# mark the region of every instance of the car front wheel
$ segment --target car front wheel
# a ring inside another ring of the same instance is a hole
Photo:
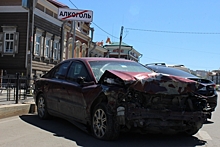
[[[41,94],[38,99],[37,105],[38,103],[37,108],[38,116],[42,119],[48,119],[49,118],[49,114],[48,114],[46,101],[43,95]]]
[[[200,122],[196,122],[198,123],[194,123],[196,124],[194,125],[189,129],[184,132],[185,135],[190,136],[195,135],[199,130],[202,126],[203,124]]]
[[[98,105],[97,105],[94,110],[93,112],[92,119],[92,131],[94,136],[99,139],[104,140],[113,140],[117,138],[119,134],[119,130],[117,128],[119,127],[117,127],[113,118],[113,116],[109,111],[108,113],[106,104],[102,103]]]

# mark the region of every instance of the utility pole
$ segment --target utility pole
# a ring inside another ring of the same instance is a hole
[[[73,35],[72,48],[72,58],[74,58],[74,54],[75,44],[75,36],[76,32],[75,25],[75,20],[72,21],[73,25]]]
[[[94,32],[94,28],[92,28],[94,27],[90,28],[91,32],[91,38],[89,44],[89,49],[87,55],[87,57],[91,57],[91,52],[95,49],[96,45],[96,44],[93,44],[93,43]],[[91,50],[91,45],[92,43],[93,45],[93,47]]]
[[[28,79],[26,83],[27,84],[26,88],[30,86],[31,82],[32,74],[32,61],[34,49],[34,41],[33,43],[34,39],[33,40],[34,36],[34,10],[37,4],[38,0],[29,0],[31,1],[27,1],[29,14],[28,19],[28,32],[27,37],[28,35],[28,41],[27,39],[28,43],[27,44],[28,48],[28,52],[26,56],[27,61],[26,62],[27,68],[26,75]],[[21,1],[24,2],[25,4],[25,1]]]
[[[30,27],[30,31],[29,29],[30,33],[29,31],[30,35],[29,34],[30,39],[29,37],[30,42],[29,47],[30,45],[29,52],[30,50],[29,55],[28,62],[29,66],[28,71],[29,69],[28,75],[27,75],[29,79],[31,79],[32,75],[32,59],[34,47],[33,39],[34,37],[34,13],[35,5],[37,4],[37,0],[34,0],[30,1],[29,15],[31,16],[29,16],[30,20],[29,21],[31,26]],[[28,85],[30,84],[30,80],[29,83]]]
[[[118,58],[120,58],[121,46],[123,33],[123,29],[124,27],[123,26],[121,27],[120,40],[118,54]]]

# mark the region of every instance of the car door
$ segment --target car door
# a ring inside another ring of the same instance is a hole
[[[55,113],[60,112],[59,107],[60,100],[62,97],[62,84],[64,80],[67,70],[68,66],[70,62],[65,62],[63,63],[54,69],[53,73],[51,75],[51,79],[47,82],[44,83],[47,85],[48,85],[48,90],[46,94],[47,95],[47,99],[48,109],[49,109]]]
[[[72,117],[80,121],[81,121],[85,120],[87,104],[84,97],[84,89],[86,89],[92,85],[95,85],[93,84],[87,86],[83,86],[81,85],[77,82],[77,78],[82,77],[83,77],[85,81],[90,82],[91,80],[91,78],[85,66],[82,62],[78,62],[74,61],[70,66],[67,75],[66,80],[63,85],[63,89],[65,89],[62,94],[63,98],[63,105],[60,105],[60,109],[67,112],[68,117]]]

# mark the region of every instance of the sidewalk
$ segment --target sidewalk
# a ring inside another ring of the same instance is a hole
[[[36,111],[36,106],[34,101],[33,96],[29,95],[25,98],[21,95],[19,100],[18,98],[18,102],[16,105],[16,98],[13,93],[9,95],[6,90],[0,90],[0,119],[3,118],[19,115],[22,115],[30,113],[35,113]]]

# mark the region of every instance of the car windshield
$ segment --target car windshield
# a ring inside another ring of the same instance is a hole
[[[198,78],[198,77],[182,70],[177,69],[173,68],[165,67],[148,67],[150,68],[154,71],[158,73],[162,73],[172,75],[184,77],[191,78]]]
[[[105,71],[106,70],[114,70],[130,72],[153,72],[142,65],[136,62],[119,61],[89,61],[89,63],[96,79],[98,81],[102,75]]]

